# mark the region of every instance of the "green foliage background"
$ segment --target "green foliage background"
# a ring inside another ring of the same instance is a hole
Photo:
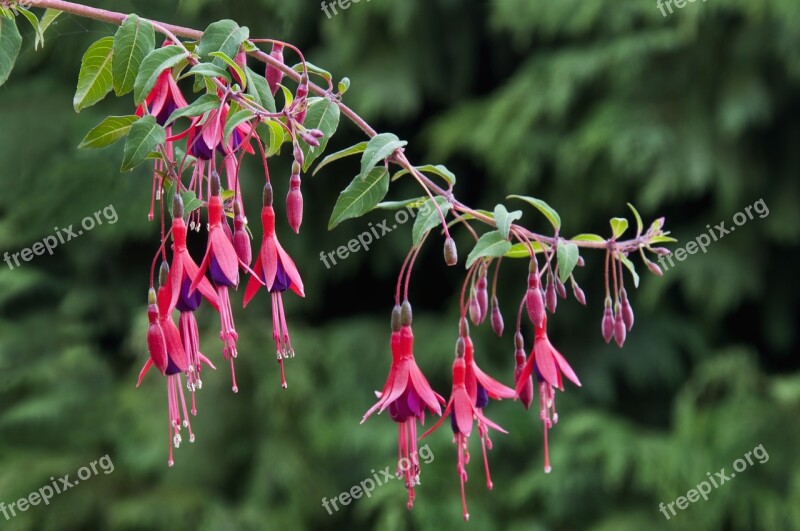
[[[309,60],[353,81],[345,100],[379,128],[409,140],[411,161],[446,164],[459,175],[458,193],[472,205],[488,209],[510,192],[543,197],[562,214],[565,233],[606,232],[608,217],[626,215],[625,201],[635,203],[647,219],[666,214],[668,228],[684,243],[763,197],[771,215],[757,218],[657,278],[647,274],[632,297],[637,321],[624,350],[603,344],[600,332],[602,255],[586,253],[587,265],[579,274],[590,308],[561,301],[550,335],[585,384],[558,397],[560,421],[551,434],[553,473],[543,474],[539,415],[514,403],[493,404],[488,412],[512,433],[495,437],[491,457],[495,490],[486,492],[475,439],[468,492],[472,528],[485,530],[800,529],[800,501],[797,244],[800,237],[800,125],[800,4],[795,0],[714,0],[689,4],[664,18],[652,0],[508,0],[493,2],[418,0],[360,2],[328,20],[316,2],[183,0],[179,2],[97,1],[102,7],[201,28],[221,17],[235,18],[259,37],[273,36],[299,44]],[[307,281],[307,300],[286,299],[298,357],[288,364],[289,390],[282,391],[269,339],[268,306],[262,298],[238,315],[240,395],[230,394],[227,367],[205,377],[194,427],[198,441],[177,451],[175,469],[167,469],[165,382],[153,374],[136,390],[135,378],[145,359],[145,297],[158,228],[146,220],[151,182],[145,168],[120,176],[121,144],[97,153],[76,150],[81,137],[106,114],[130,114],[130,100],[109,100],[75,115],[70,105],[82,53],[95,39],[114,33],[112,26],[64,16],[49,29],[45,50],[34,52],[31,29],[19,21],[26,40],[20,60],[0,95],[0,251],[14,252],[112,203],[120,218],[14,270],[0,266],[0,501],[8,503],[108,453],[116,468],[0,525],[11,530],[90,529],[462,529],[454,450],[445,429],[426,440],[436,459],[424,469],[413,513],[405,509],[405,491],[398,481],[330,516],[320,504],[393,462],[396,428],[385,415],[357,424],[386,377],[393,277],[410,242],[410,224],[328,270],[318,258],[385,217],[379,212],[326,232],[326,223],[337,194],[357,171],[357,161],[345,162],[305,179],[306,217],[300,238],[278,229]],[[440,242],[431,237],[412,286],[418,361],[440,393],[447,394],[457,323],[455,296],[460,278],[442,265]],[[753,466],[668,522],[657,508],[668,503],[761,443],[770,460]],[[480,363],[507,383],[513,375],[513,340],[473,329]],[[500,299],[508,327],[525,282],[525,264],[511,264],[505,271]],[[216,319],[206,308],[200,313],[205,353],[219,361]],[[340,149],[362,139],[353,126],[342,126],[328,149]],[[261,175],[256,165],[245,170],[256,213]],[[279,197],[286,192],[287,161],[271,168]],[[532,229],[547,230],[546,221],[530,209],[522,220]],[[414,185],[399,182],[391,197],[409,196]],[[469,239],[459,234],[463,260]]]

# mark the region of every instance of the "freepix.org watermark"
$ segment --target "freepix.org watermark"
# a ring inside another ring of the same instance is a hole
[[[73,223],[65,228],[54,227],[55,235],[49,235],[31,246],[13,253],[6,251],[3,257],[8,266],[12,270],[21,265],[20,258],[25,262],[30,262],[34,256],[41,256],[46,252],[51,256],[56,247],[84,234],[84,230],[89,231],[98,226],[103,224],[104,220],[109,224],[115,224],[118,220],[118,216],[113,205],[110,204],[101,210],[96,211],[93,215],[87,216],[81,221],[81,229],[73,229]]]
[[[357,4],[362,0],[323,0],[321,3],[321,9],[326,15],[329,20],[334,16],[338,14],[337,6],[343,11],[348,9],[353,4]],[[366,2],[370,2],[372,0],[365,0]]]
[[[27,496],[9,504],[0,501],[0,510],[7,521],[16,516],[18,511],[25,512],[32,507],[43,503],[48,506],[50,501],[56,494],[60,494],[78,485],[81,481],[85,481],[98,474],[101,469],[106,476],[114,472],[114,464],[107,453],[106,455],[97,460],[94,460],[86,466],[80,468],[77,472],[78,479],[70,480],[69,474],[59,478],[49,477],[52,483],[44,486],[32,492]]]
[[[665,0],[662,4],[662,0],[657,0],[656,4],[661,13],[663,17],[667,17],[667,13],[664,9],[665,5],[670,14],[673,14],[672,5],[674,3],[676,9],[685,7],[689,3],[693,3],[698,0]],[[707,0],[702,0],[704,4]]]
[[[769,456],[763,445],[761,443],[752,450],[745,453],[743,458],[736,459],[733,463],[733,472],[727,475],[725,467],[714,473],[706,472],[708,481],[703,481],[697,484],[695,488],[689,490],[685,496],[681,496],[665,505],[662,501],[659,505],[659,510],[664,516],[668,520],[677,515],[674,506],[677,505],[678,509],[683,510],[687,508],[689,504],[697,501],[702,497],[704,501],[708,501],[708,496],[712,491],[712,485],[716,489],[736,477],[736,473],[744,472],[749,467],[755,464],[753,457],[757,460],[759,464],[764,464],[769,460]]]
[[[369,499],[376,488],[384,485],[394,480],[401,479],[402,476],[392,473],[390,465],[377,472],[375,469],[371,469],[372,476],[368,477],[350,489],[342,492],[337,496],[329,500],[326,497],[322,498],[322,505],[327,511],[330,516],[334,511],[338,511],[340,508],[337,502],[343,506],[349,505],[353,500],[357,500],[366,495]],[[430,464],[434,459],[433,452],[427,444],[418,449],[418,454],[413,454],[408,458],[404,457],[399,460],[398,465],[398,474],[407,471],[413,464],[421,459],[423,463]]]
[[[726,222],[723,221],[713,227],[709,224],[705,225],[709,233],[702,233],[693,240],[689,241],[684,247],[679,247],[669,254],[659,256],[658,262],[664,272],[675,266],[672,256],[680,262],[684,261],[688,255],[693,255],[699,250],[706,253],[710,244],[735,231],[737,227],[744,225],[748,221],[754,219],[753,210],[762,219],[768,216],[770,211],[763,199],[760,199],[752,205],[748,206],[733,216],[733,226],[726,227]]]

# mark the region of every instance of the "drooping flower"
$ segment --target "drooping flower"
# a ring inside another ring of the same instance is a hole
[[[282,387],[287,388],[283,360],[294,356],[294,350],[292,346],[286,321],[282,297],[283,292],[290,289],[301,297],[305,296],[302,280],[293,261],[279,243],[275,231],[275,214],[272,204],[272,186],[267,182],[263,194],[262,222],[264,231],[261,247],[253,267],[254,275],[250,278],[244,294],[244,307],[248,304],[263,284],[270,293],[272,300],[273,337],[276,347],[277,358],[281,371]]]
[[[529,377],[534,373],[539,384],[540,396],[540,418],[544,426],[544,444],[545,472],[549,473],[551,469],[549,459],[548,432],[558,420],[558,416],[555,405],[554,387],[563,391],[563,382],[562,375],[566,377],[576,385],[581,386],[579,379],[564,357],[554,348],[548,338],[546,333],[547,319],[545,318],[541,327],[535,327],[535,334],[533,350],[517,379],[517,392],[521,394]]]
[[[361,424],[376,411],[381,412],[388,408],[392,419],[398,424],[398,452],[399,456],[397,476],[403,478],[409,494],[407,507],[412,508],[415,495],[414,487],[419,484],[420,469],[417,446],[417,420],[424,423],[425,408],[436,415],[441,415],[441,404],[445,403],[444,399],[432,390],[428,382],[418,367],[413,355],[413,333],[411,327],[412,315],[410,303],[406,300],[402,306],[396,304],[392,313],[392,331],[391,340],[392,362],[389,375],[382,391],[377,393],[378,401],[363,416]],[[405,467],[400,466],[401,462],[408,463]]]
[[[481,408],[477,406],[475,400],[471,398],[467,389],[467,364],[465,360],[464,343],[460,341],[457,345],[456,358],[453,365],[453,385],[452,392],[443,416],[436,424],[423,434],[421,438],[426,437],[441,426],[445,419],[450,416],[452,429],[454,433],[453,441],[456,445],[458,454],[457,463],[457,471],[460,478],[463,515],[465,520],[469,520],[465,492],[465,484],[468,479],[466,467],[469,461],[468,439],[472,432],[474,419],[478,421],[480,433],[482,424],[486,429],[491,428],[504,433],[508,432],[484,416]]]

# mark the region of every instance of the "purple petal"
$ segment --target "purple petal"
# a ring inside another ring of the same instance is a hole
[[[180,294],[176,306],[180,312],[193,312],[198,308],[202,300],[202,295],[199,290],[195,290],[193,294],[189,295],[189,290],[192,280],[187,277],[183,279],[181,287]]]
[[[212,254],[210,261],[210,271],[212,280],[218,285],[222,286],[226,286],[230,287],[235,285],[235,283],[229,279],[227,277],[223,272],[218,263],[216,259]]]

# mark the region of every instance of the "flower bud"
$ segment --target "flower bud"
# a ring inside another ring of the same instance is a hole
[[[614,334],[614,317],[612,312],[610,299],[607,299],[603,317],[602,322],[602,334],[604,339],[606,343],[609,343]]]
[[[252,252],[250,239],[245,228],[244,218],[241,212],[241,207],[237,201],[234,205],[235,218],[234,216],[234,231],[233,236],[234,248],[238,258],[245,264],[249,266],[252,260]]]
[[[448,237],[445,242],[444,247],[444,253],[445,263],[449,266],[455,266],[458,261],[458,257],[457,248],[455,243],[452,237]]]
[[[300,176],[295,174],[290,178],[290,189],[287,195],[286,205],[287,217],[289,225],[295,233],[299,233],[300,227],[302,223],[303,215],[303,198],[300,189]]]
[[[621,291],[621,303],[622,317],[628,331],[631,330],[634,323],[634,314],[625,290],[624,287]]]
[[[653,262],[648,261],[647,264],[648,267],[651,271],[652,272],[658,276],[663,276],[663,272],[659,266]]]
[[[476,326],[480,323],[482,319],[482,315],[480,306],[477,299],[477,296],[473,295],[469,301],[469,313],[470,319]]]
[[[577,283],[573,283],[572,286],[573,290],[573,294],[576,300],[582,305],[586,306],[586,299],[583,290],[579,287]]]
[[[264,187],[262,198],[262,202],[264,207],[273,206],[273,194],[271,185],[268,181]]]
[[[399,332],[401,328],[401,313],[402,313],[400,305],[394,305],[391,316],[391,326],[393,332]]]
[[[246,53],[242,50],[240,50],[235,57],[234,61],[243,71],[246,67]],[[240,86],[244,84],[244,80],[240,79],[239,76],[233,68],[230,68],[233,80],[240,85]]]
[[[276,67],[268,64],[266,68],[265,77],[273,96],[277,93],[278,89],[283,77],[283,72]],[[283,64],[284,60],[283,55],[283,44],[278,43],[274,43],[270,55],[274,59]]]
[[[183,217],[184,211],[184,207],[182,199],[180,193],[175,193],[173,198],[172,213],[174,219],[178,219]]]
[[[465,341],[463,337],[459,337],[457,341],[456,346],[455,353],[457,358],[464,358],[465,352]]]
[[[315,147],[319,147],[320,143],[317,138],[305,132],[299,133],[300,138],[310,146]]]
[[[515,340],[515,349],[519,351],[519,350],[523,350],[523,357],[524,355],[524,339],[521,333],[518,331],[515,335],[514,342]]]
[[[310,135],[317,139],[320,139],[324,137],[324,133],[319,129],[311,129],[307,131]]]
[[[220,196],[220,179],[219,175],[216,171],[212,171],[210,182],[210,192],[212,196]]]
[[[169,266],[166,261],[162,261],[159,271],[159,286],[166,286],[168,278],[169,270]]]
[[[545,317],[545,310],[544,303],[541,291],[539,288],[528,288],[526,296],[526,308],[531,322],[537,327],[542,327]]]
[[[616,310],[616,317],[614,323],[614,338],[619,347],[622,347],[624,344],[626,336],[626,327],[622,315],[621,309],[618,304]]]
[[[577,266],[581,267],[585,266],[585,262],[582,256],[579,256],[577,262]]]
[[[492,299],[492,308],[491,323],[493,331],[499,336],[503,336],[502,335],[504,328],[504,323],[503,318],[501,312],[499,308],[498,300],[495,295]]]
[[[559,277],[556,277],[555,280],[556,289],[558,296],[562,299],[566,299],[567,295],[566,289],[564,283],[562,282],[561,281]]]
[[[295,144],[293,150],[293,154],[294,162],[292,168],[292,174],[299,174],[302,167],[304,163],[304,155],[301,148],[300,148],[299,144]]]
[[[526,382],[522,385],[520,385],[520,377],[523,371],[526,360],[526,356],[524,350],[524,346],[519,346],[519,343],[515,353],[515,385],[518,390],[519,388],[518,396],[526,410],[528,410],[534,398],[533,383],[532,375],[528,377]],[[521,342],[521,335],[517,334],[519,337]]]
[[[549,312],[554,314],[557,306],[557,297],[555,285],[553,281],[552,281],[547,284],[545,295],[546,306]]]
[[[401,326],[411,326],[412,322],[412,308],[408,300],[406,300],[402,303],[401,310]]]
[[[479,278],[476,285],[476,298],[480,311],[480,322],[483,322],[488,313],[488,295],[486,274],[485,270]]]
[[[664,256],[672,254],[672,250],[662,247],[656,247],[651,249],[651,252],[652,251],[659,255]]]

